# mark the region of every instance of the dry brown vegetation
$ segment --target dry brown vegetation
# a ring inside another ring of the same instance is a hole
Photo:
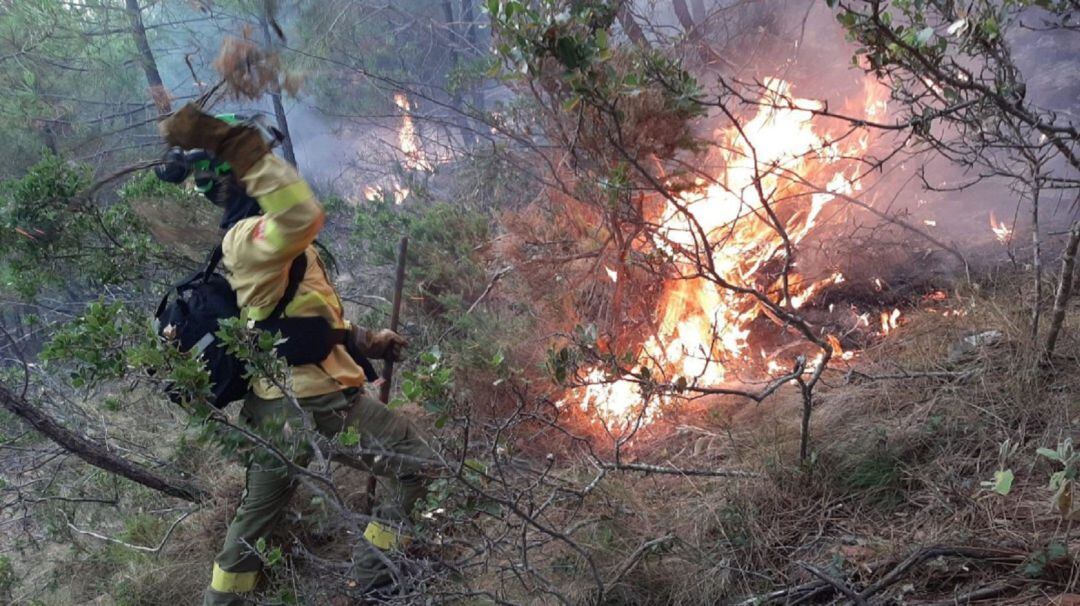
[[[1078,382],[1075,333],[1051,368],[1036,369],[1033,352],[1025,351],[1025,311],[1012,292],[1016,285],[1010,276],[986,292],[969,291],[953,299],[948,308],[967,312],[962,318],[915,311],[897,333],[864,352],[849,368],[832,368],[813,420],[817,451],[811,464],[798,467],[798,393],[782,393],[760,405],[716,400],[666,418],[630,449],[633,457],[660,463],[674,461],[683,469],[736,468],[756,470],[760,479],[734,480],[625,473],[607,478],[584,510],[573,512],[581,522],[577,540],[594,553],[614,582],[608,603],[671,604],[715,604],[767,594],[760,589],[774,583],[803,588],[774,598],[777,603],[846,598],[812,571],[825,571],[838,587],[865,588],[888,579],[872,596],[874,603],[966,603],[965,594],[981,591],[1005,604],[1069,599],[1080,580],[1076,566],[1063,559],[1023,572],[1053,542],[1066,543],[1072,553],[1079,537],[1053,502],[1048,483],[1053,465],[1033,452],[1076,435]],[[963,337],[988,330],[1003,331],[1002,341],[958,358],[951,348]],[[980,484],[1007,467],[1017,476],[1009,495],[996,494]],[[892,578],[887,575],[912,554],[931,548],[940,550]],[[570,565],[559,578],[579,579],[582,601],[592,588]],[[566,553],[547,553],[554,568]],[[999,455],[1003,443],[1014,445],[1007,455]]]
[[[812,462],[798,466],[799,394],[785,391],[759,405],[721,399],[695,403],[663,417],[628,448],[624,461],[676,462],[684,469],[739,468],[759,474],[753,479],[693,477],[625,472],[608,475],[581,506],[554,514],[576,520],[573,539],[594,557],[609,585],[607,604],[730,604],[766,594],[773,585],[796,587],[789,596],[774,595],[774,602],[846,600],[837,587],[858,591],[881,584],[866,603],[965,603],[964,594],[983,591],[997,603],[1069,603],[1080,579],[1076,566],[1052,559],[1031,570],[1032,563],[1054,542],[1065,543],[1072,553],[1080,544],[1075,528],[1057,509],[1047,484],[1053,465],[1033,452],[1077,435],[1080,343],[1074,330],[1068,333],[1052,367],[1036,368],[1033,354],[1025,350],[1025,308],[1014,294],[1014,277],[1008,275],[981,289],[963,289],[942,308],[967,312],[962,316],[913,311],[899,330],[861,354],[857,361],[830,369],[813,421],[817,447]],[[102,597],[124,587],[123,603],[160,604],[194,601],[205,582],[205,572],[241,488],[240,467],[206,459],[190,462],[213,489],[214,498],[180,524],[159,553],[139,553],[69,530],[70,548],[52,548],[23,563],[42,582],[62,580],[64,590],[51,603],[114,603]],[[305,494],[300,494],[278,540],[296,557],[275,574],[275,584],[298,584],[313,603],[347,604],[341,578],[327,577],[317,562],[346,554],[351,542],[338,523]],[[531,565],[543,569],[573,601],[587,601],[594,589],[579,560],[563,546],[552,543],[531,553]],[[509,592],[498,562],[490,562],[491,576],[447,577],[433,592],[453,591],[462,581],[473,590],[496,591],[515,603],[549,603],[553,596]],[[154,509],[149,500],[145,514],[112,531],[128,544],[154,546],[176,515]],[[587,480],[594,470],[565,451],[560,437],[552,436],[532,445],[533,452],[560,452],[559,476]],[[989,330],[1002,331],[1000,342],[958,356],[953,346],[965,336]],[[364,483],[361,475],[342,468],[337,475],[357,507],[364,505]],[[1012,469],[1016,477],[1009,495],[996,494],[983,485],[999,469]],[[908,557],[930,548],[939,550],[892,577],[888,575]],[[442,558],[461,552],[447,544]],[[1080,321],[1075,305],[1067,322]]]

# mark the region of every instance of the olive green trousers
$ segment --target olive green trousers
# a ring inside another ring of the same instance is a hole
[[[371,545],[362,545],[354,559],[358,584],[374,586],[389,581],[389,569],[372,545],[385,550],[397,548],[404,537],[393,526],[408,527],[413,505],[426,494],[427,476],[425,471],[434,454],[408,420],[361,390],[349,390],[297,400],[316,435],[306,435],[301,411],[286,398],[264,400],[249,393],[240,414],[242,422],[272,443],[298,466],[305,467],[314,455],[310,440],[325,444],[344,432],[351,438],[358,437],[360,450],[379,452],[352,457],[333,457],[335,461],[388,478],[389,494],[375,509],[374,517],[388,524],[373,522],[364,533]],[[263,563],[255,545],[267,538],[279,522],[298,484],[295,472],[267,449],[255,448],[247,453],[246,487],[239,506],[227,532],[223,547],[215,559],[211,583],[204,595],[204,606],[235,606],[255,603],[250,599]]]

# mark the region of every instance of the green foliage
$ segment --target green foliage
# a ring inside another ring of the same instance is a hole
[[[182,352],[158,339],[151,329],[145,313],[119,302],[109,303],[98,301],[88,305],[85,312],[71,321],[59,326],[45,345],[40,357],[52,366],[63,369],[75,387],[88,387],[130,376],[153,377],[158,389],[169,389],[179,394],[193,407],[204,408],[206,399],[210,393],[209,376],[201,358],[188,352]]]
[[[92,205],[82,196],[90,181],[89,168],[70,164],[56,156],[48,156],[20,178],[0,183],[0,232],[6,235],[0,239],[0,258],[8,287],[28,299],[48,287],[126,283],[140,285],[143,266],[156,249],[141,221],[128,204],[122,201],[103,207]]]
[[[899,482],[901,475],[900,461],[895,457],[887,453],[873,453],[859,458],[851,469],[846,475],[845,482],[850,489],[857,490],[867,490],[885,488],[894,486]]]
[[[268,549],[267,543],[265,538],[258,538],[254,547],[256,551],[260,556],[267,567],[273,568],[282,562],[283,558],[283,550],[279,547],[275,547]]]
[[[14,567],[9,557],[5,555],[0,555],[0,598],[11,599],[11,593],[19,579],[15,572]]]
[[[165,203],[182,203],[186,202],[193,203],[201,207],[206,206],[208,201],[203,196],[178,184],[170,183],[157,178],[152,171],[143,171],[123,184],[118,191],[119,198],[126,200],[151,199]]]
[[[143,514],[139,514],[126,519],[125,526],[120,540],[133,544],[148,546],[154,546],[159,542],[167,529],[165,521],[161,518]]]
[[[418,350],[438,348],[441,365],[458,373],[488,368],[490,361],[502,352],[504,339],[512,340],[528,320],[520,315],[497,318],[481,307],[466,313],[484,291],[490,279],[479,252],[489,242],[491,219],[486,211],[477,209],[464,202],[452,204],[440,202],[428,204],[412,202],[400,206],[376,199],[362,204],[356,210],[353,239],[366,253],[361,261],[368,265],[392,266],[396,261],[399,237],[409,237],[405,300],[418,303],[409,305],[410,323],[423,324],[433,339],[414,339],[414,348]],[[373,327],[385,321],[385,316],[363,319]],[[453,339],[439,339],[452,334]]]
[[[446,423],[453,409],[454,401],[453,368],[444,364],[442,352],[436,348],[422,354],[416,368],[402,373],[401,388],[403,398],[391,403],[396,408],[407,401],[417,403],[430,413],[436,416],[435,425],[440,428]]]
[[[1040,549],[1031,554],[1025,563],[1022,570],[1024,575],[1032,578],[1040,578],[1046,576],[1047,572],[1056,565],[1060,565],[1067,564],[1069,557],[1068,548],[1064,543],[1057,541],[1053,541],[1047,545],[1044,549]]]
[[[610,30],[615,20],[618,4],[597,1],[569,2],[562,0],[544,0],[538,3],[490,0],[486,5],[498,40],[495,50],[506,66],[505,78],[541,78],[554,62],[570,92],[560,99],[564,111],[575,111],[581,103],[619,114],[614,108],[619,100],[636,97],[648,91],[658,93],[665,101],[664,110],[680,121],[704,115],[704,107],[695,100],[702,92],[695,79],[674,60],[652,50],[634,48],[626,50],[616,49],[612,44]]]
[[[6,4],[0,14],[0,56],[10,59],[0,63],[0,128],[6,134],[0,142],[0,156],[6,159],[0,173],[6,176],[18,174],[41,159],[47,149],[57,150],[72,140],[111,132],[145,115],[140,111],[112,111],[116,108],[136,107],[147,101],[145,79],[139,69],[128,69],[136,52],[131,35],[124,27],[118,27],[116,7],[108,5],[80,5],[77,9],[51,0],[22,0]]]
[[[219,341],[221,347],[241,361],[245,363],[245,376],[265,378],[282,384],[286,383],[288,366],[285,360],[274,353],[275,347],[284,341],[279,332],[264,331],[248,327],[246,322],[241,317],[223,319],[219,323],[220,328],[215,334]]]
[[[1038,455],[1058,464],[1059,468],[1052,473],[1049,483],[1049,489],[1055,491],[1051,501],[1063,519],[1072,520],[1080,517],[1080,509],[1074,509],[1073,494],[1075,485],[1080,474],[1080,454],[1074,450],[1071,438],[1067,438],[1059,443],[1056,449],[1042,448],[1037,449]]]
[[[385,90],[388,82],[416,82],[438,87],[447,87],[448,76],[454,68],[454,56],[464,52],[451,37],[439,35],[433,36],[428,27],[402,27],[396,15],[408,15],[419,22],[443,23],[446,19],[443,4],[434,0],[403,0],[395,3],[393,11],[379,10],[360,3],[347,3],[338,10],[327,11],[322,3],[300,3],[301,10],[296,23],[305,48],[311,53],[327,56],[346,57],[335,69],[312,70],[306,79],[305,89],[315,96],[321,106],[332,107],[344,113],[362,114],[396,111],[391,95]],[[370,73],[378,74],[377,78],[366,77]],[[459,78],[457,84],[464,85],[464,79]]]
[[[85,313],[73,321],[63,325],[56,331],[41,353],[41,359],[49,362],[66,361],[70,380],[75,387],[82,387],[98,381],[122,378],[127,370],[128,349],[136,336],[131,329],[133,320],[130,310],[121,303],[109,303],[99,300],[88,305]]]
[[[866,67],[880,77],[893,76],[894,86],[911,86],[895,80],[896,76],[913,75],[924,88],[928,78],[940,87],[940,93],[950,104],[960,100],[960,89],[968,87],[972,72],[988,80],[974,84],[988,87],[995,93],[1007,96],[1021,95],[1017,72],[1011,65],[1006,44],[1007,32],[1019,23],[1024,10],[1036,6],[1048,12],[1047,22],[1059,21],[1064,23],[1075,6],[1066,0],[1010,0],[974,3],[962,12],[923,0],[899,0],[871,5],[852,3],[841,0],[825,0],[830,7],[838,8],[837,19],[846,31],[849,39],[860,44],[852,61],[858,66],[860,58],[866,60]]]
[[[1012,470],[1000,470],[995,472],[993,481],[982,482],[983,487],[987,488],[1000,495],[1005,496],[1011,492],[1014,479],[1014,475]]]
[[[360,441],[360,437],[355,427],[349,425],[346,430],[338,434],[338,442],[343,446],[349,448],[356,447]]]
[[[452,307],[453,297],[472,292],[485,282],[484,269],[477,263],[476,248],[487,241],[489,234],[489,219],[482,213],[463,206],[444,203],[398,206],[383,198],[359,204],[356,210],[353,238],[364,245],[368,253],[367,262],[374,265],[393,265],[396,261],[398,239],[401,235],[409,238],[408,279],[421,290],[421,295],[444,307]]]

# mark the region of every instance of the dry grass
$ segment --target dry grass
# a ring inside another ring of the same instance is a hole
[[[720,399],[668,416],[630,451],[642,461],[696,468],[731,467],[758,471],[759,479],[740,480],[611,473],[579,509],[566,509],[552,515],[580,521],[572,537],[592,555],[609,581],[641,545],[669,534],[674,537],[649,550],[609,587],[606,604],[722,604],[815,580],[800,563],[812,564],[854,587],[864,587],[917,549],[938,544],[997,549],[995,559],[939,557],[917,566],[876,596],[891,603],[930,603],[1006,580],[1013,585],[999,603],[1033,603],[1077,591],[1079,572],[1067,562],[1050,563],[1039,574],[1025,576],[1021,569],[1053,541],[1066,543],[1071,554],[1080,548],[1080,537],[1053,509],[1047,482],[1053,466],[1033,451],[1077,435],[1080,343],[1076,329],[1066,333],[1053,368],[1038,368],[1027,340],[1026,310],[1012,283],[955,296],[950,304],[967,315],[944,317],[940,313],[913,312],[896,333],[863,353],[853,366],[868,376],[912,372],[968,372],[964,378],[917,377],[895,380],[860,379],[840,367],[829,373],[820,393],[812,428],[814,460],[801,466],[797,460],[799,398],[788,390],[759,405]],[[159,556],[134,556],[82,536],[75,551],[51,552],[53,576],[61,587],[47,603],[86,603],[101,595],[113,595],[117,604],[195,603],[241,488],[240,467],[202,459],[198,469],[219,497],[183,523]],[[283,527],[282,545],[297,537],[316,554],[328,558],[348,557],[350,540],[301,493],[292,504],[301,516]],[[554,542],[532,553],[530,564],[542,570],[572,601],[588,603],[594,587],[579,558]],[[313,603],[331,603],[338,579],[318,576],[313,568],[298,560],[277,574],[275,588],[296,582]],[[496,590],[512,603],[553,604],[551,595],[519,589],[494,566],[467,579],[470,587]],[[1001,331],[1001,342],[950,362],[950,347],[965,335],[988,330]],[[1001,468],[1012,469],[1016,478],[1010,495],[996,495],[980,485]],[[343,492],[361,499],[363,476],[347,473],[341,476]],[[596,470],[568,461],[559,474],[585,482]],[[149,524],[146,537],[131,536],[133,541],[152,542],[161,525]],[[1080,324],[1080,311],[1074,303],[1068,326]],[[1006,440],[1017,448],[1005,457],[999,451]]]
[[[799,562],[812,564],[856,586],[864,586],[918,548],[936,545],[969,546],[997,550],[995,560],[940,557],[915,568],[876,597],[913,604],[946,599],[1005,580],[1013,586],[996,599],[1004,603],[1033,603],[1077,591],[1080,574],[1074,562],[1057,561],[1035,574],[1022,572],[1051,542],[1063,542],[1074,555],[1080,546],[1080,537],[1054,508],[1047,484],[1054,467],[1034,451],[1078,435],[1080,376],[1076,371],[1080,340],[1073,329],[1051,368],[1039,367],[1028,337],[1028,311],[1013,282],[952,298],[950,305],[966,315],[945,317],[938,312],[913,312],[897,332],[865,352],[853,365],[866,375],[936,372],[970,373],[964,378],[917,377],[895,380],[856,379],[840,367],[829,374],[813,417],[814,460],[802,466],[797,462],[799,401],[796,393],[786,391],[760,405],[723,401],[665,420],[660,437],[642,439],[632,453],[643,460],[692,468],[735,467],[762,472],[763,480],[702,479],[628,474],[609,476],[580,518],[596,518],[574,536],[611,575],[639,545],[671,532],[676,539],[647,555],[608,592],[609,604],[716,604],[816,580]],[[950,360],[951,347],[965,335],[997,329],[1004,336],[999,343]],[[591,587],[582,569],[555,575],[566,593],[586,602]],[[1012,469],[1016,479],[1008,496],[997,495],[981,485],[1001,469]],[[558,574],[563,551],[555,549],[543,562]],[[525,593],[515,597],[523,603],[546,603],[552,600]],[[1074,302],[1068,326],[1080,324],[1080,312]],[[1000,453],[1005,442],[1016,446],[1007,456]]]

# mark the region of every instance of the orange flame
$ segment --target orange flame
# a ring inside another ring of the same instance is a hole
[[[888,335],[899,326],[899,322],[901,315],[901,311],[897,308],[890,313],[888,312],[882,312],[880,316],[881,329],[882,335]]]
[[[411,113],[413,107],[404,93],[399,92],[394,94],[394,102],[402,112],[402,123],[398,133],[398,141],[399,147],[405,156],[405,166],[412,170],[419,170],[430,171],[433,167],[426,157],[421,147]]]
[[[998,241],[1004,245],[1010,245],[1013,235],[1013,229],[1002,222],[998,221],[994,213],[991,211],[990,218],[990,227]]]
[[[825,287],[845,280],[840,272],[816,281],[790,271],[786,288],[777,278],[769,278],[788,253],[787,246],[772,217],[778,218],[792,248],[801,243],[815,228],[824,211],[836,200],[836,194],[850,195],[861,188],[838,164],[842,158],[863,152],[870,143],[867,135],[842,148],[814,130],[812,110],[824,107],[819,101],[793,98],[790,83],[772,77],[764,81],[766,89],[756,114],[739,128],[718,130],[720,174],[712,181],[699,180],[696,186],[662,202],[652,246],[670,256],[685,277],[701,275],[692,251],[700,250],[702,233],[710,246],[709,269],[729,284],[761,289],[766,278],[773,282],[770,293],[778,304],[799,310]],[[761,351],[752,357],[748,340],[753,322],[762,314],[762,306],[753,298],[718,286],[715,282],[696,276],[667,281],[655,309],[656,331],[641,346],[639,360],[647,360],[654,380],[671,383],[678,378],[690,385],[718,385],[728,377],[725,367],[764,357],[767,370],[790,368],[789,364],[771,360]],[[646,397],[637,383],[629,380],[603,381],[605,373],[597,369],[585,372],[587,386],[571,391],[559,405],[572,401],[607,425],[650,421],[665,402],[663,398]],[[865,113],[880,119],[887,108],[880,87],[866,89]],[[824,192],[809,194],[791,176],[813,174],[827,184]],[[837,337],[828,337],[836,357],[850,360],[852,352],[844,352]]]

